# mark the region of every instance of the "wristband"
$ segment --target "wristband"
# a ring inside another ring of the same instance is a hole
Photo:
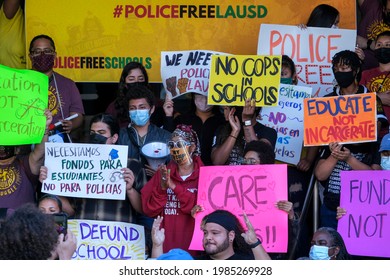
[[[235,139],[236,139],[238,138],[230,134],[229,136]]]
[[[248,244],[251,249],[255,248],[256,247],[261,244],[262,244],[262,243],[259,238],[258,238],[256,243],[252,244]]]

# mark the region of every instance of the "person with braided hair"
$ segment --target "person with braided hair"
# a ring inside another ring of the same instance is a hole
[[[144,214],[152,218],[159,216],[164,217],[162,226],[165,228],[165,239],[163,251],[165,253],[174,248],[179,248],[187,250],[190,244],[194,228],[195,222],[191,215],[192,208],[196,205],[197,199],[199,173],[200,167],[204,165],[200,158],[200,146],[198,137],[196,133],[190,125],[179,124],[172,134],[171,140],[168,143],[171,159],[167,165],[162,165],[144,187],[141,191],[141,198]],[[196,252],[190,252],[192,255]]]

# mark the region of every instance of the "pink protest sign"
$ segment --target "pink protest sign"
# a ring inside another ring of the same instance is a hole
[[[213,166],[201,167],[200,171],[197,204],[202,205],[205,210],[196,215],[195,228],[191,244],[189,249],[196,250],[203,250],[202,243],[203,234],[200,228],[202,218],[207,214],[219,209],[227,210],[238,216],[244,226],[245,224],[242,215],[245,212],[253,225],[258,236],[262,240],[264,248],[268,252],[287,252],[288,231],[287,224],[287,213],[274,207],[277,200],[287,200],[287,168],[285,164],[276,164],[274,165],[252,165],[230,166]]]
[[[364,171],[345,171],[341,172],[341,191],[340,206],[346,209],[347,214],[338,221],[338,230],[343,237],[347,249],[350,254],[355,255],[385,257],[390,257],[390,171],[381,170],[371,171],[368,170]]]

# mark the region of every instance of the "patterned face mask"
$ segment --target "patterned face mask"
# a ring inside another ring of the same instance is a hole
[[[44,73],[52,69],[54,65],[54,61],[55,57],[54,54],[49,54],[41,53],[40,55],[32,57],[32,65],[34,69],[40,72]]]

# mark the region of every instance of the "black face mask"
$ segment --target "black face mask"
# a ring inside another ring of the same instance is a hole
[[[95,133],[91,133],[93,134],[90,134],[89,139],[89,143],[96,144],[106,144],[108,137],[106,137],[100,134]]]
[[[379,63],[386,64],[390,62],[390,48],[379,48],[374,50],[374,54],[377,59]]]
[[[3,160],[8,159],[14,156],[15,154],[15,147],[13,146],[0,146],[0,160]]]
[[[355,75],[353,71],[348,71],[350,72],[338,72],[334,73],[335,78],[338,84],[341,88],[345,88],[351,85],[355,80]]]
[[[145,86],[148,84],[145,82],[134,82],[132,83],[126,83],[126,88],[128,89],[132,87],[139,86]]]

